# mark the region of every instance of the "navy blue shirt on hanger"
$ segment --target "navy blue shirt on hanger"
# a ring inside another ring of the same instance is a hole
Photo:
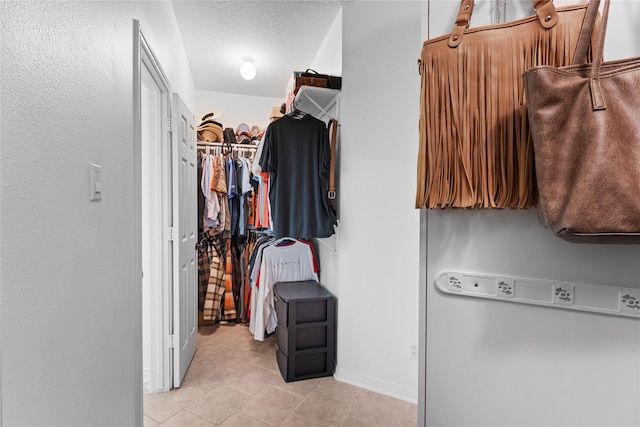
[[[311,238],[316,237],[328,237],[334,234],[335,214],[329,203],[327,193],[331,155],[328,129],[324,122],[306,113],[303,117],[284,116],[270,124],[265,135],[265,143],[260,163],[263,170],[269,173],[270,185],[269,199],[271,207],[273,233],[276,238],[285,237]]]

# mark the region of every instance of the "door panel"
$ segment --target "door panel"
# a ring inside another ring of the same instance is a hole
[[[173,388],[179,387],[196,350],[197,340],[197,257],[196,251],[197,235],[197,201],[196,197],[197,181],[197,151],[195,136],[195,119],[180,97],[173,93],[172,117],[173,198],[173,260],[174,264],[173,297],[173,344]]]

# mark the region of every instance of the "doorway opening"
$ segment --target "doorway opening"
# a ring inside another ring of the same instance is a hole
[[[167,157],[169,141],[166,122],[169,112],[170,86],[141,29],[138,21],[134,21],[135,52],[134,99],[138,100],[135,107],[136,137],[134,152],[135,169],[137,173],[135,195],[137,232],[139,248],[136,252],[140,257],[138,265],[142,267],[139,284],[142,290],[142,365],[144,393],[170,390],[171,353],[166,341],[169,334],[170,274],[170,247],[165,235],[171,219],[169,206],[170,196],[167,176],[168,164]]]
[[[180,385],[195,352],[197,337],[197,268],[196,245],[197,238],[196,215],[197,158],[195,135],[195,119],[177,93],[171,92],[167,78],[143,34],[138,21],[134,21],[135,49],[134,71],[135,127],[136,134],[134,152],[135,171],[136,265],[141,267],[139,279],[142,305],[142,367],[143,377],[141,394],[167,391]]]

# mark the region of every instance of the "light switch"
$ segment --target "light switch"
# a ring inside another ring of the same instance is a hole
[[[90,201],[100,201],[102,198],[101,167],[102,166],[91,163],[90,166]]]

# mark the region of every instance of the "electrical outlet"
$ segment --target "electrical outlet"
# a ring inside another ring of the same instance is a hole
[[[418,359],[418,346],[416,343],[412,342],[410,342],[409,345],[409,359],[416,360]]]
[[[571,305],[573,302],[573,288],[570,284],[560,283],[554,283],[554,303],[558,304],[567,305]]]

